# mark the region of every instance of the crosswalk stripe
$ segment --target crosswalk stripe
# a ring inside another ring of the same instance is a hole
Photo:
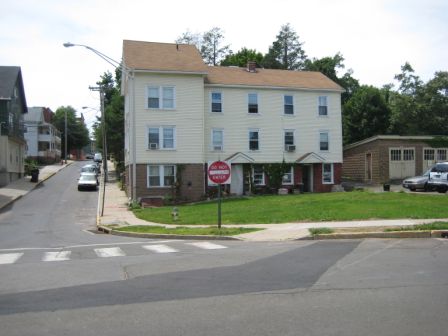
[[[24,253],[10,253],[6,254],[0,254],[0,264],[11,264],[15,263],[18,259],[22,257]]]
[[[112,248],[108,248],[94,249],[94,250],[98,257],[107,258],[105,257],[110,257],[125,256],[125,253],[118,247],[114,247]]]
[[[228,248],[225,246],[216,244],[208,242],[197,242],[193,243],[189,243],[187,244],[192,245],[202,249],[223,249]]]
[[[166,245],[146,245],[141,247],[145,248],[143,249],[149,250],[153,252],[160,253],[172,253],[179,252],[179,250],[173,248]]]
[[[42,257],[42,261],[48,262],[53,261],[63,261],[70,260],[71,251],[60,251],[58,252],[47,252],[45,253],[43,259]]]

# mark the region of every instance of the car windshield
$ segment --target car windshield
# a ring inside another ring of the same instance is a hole
[[[441,172],[445,173],[448,172],[448,164],[437,164],[437,165],[433,167],[431,171],[434,172]]]
[[[96,181],[96,179],[95,175],[90,175],[84,174],[86,175],[81,175],[80,177],[80,181]]]

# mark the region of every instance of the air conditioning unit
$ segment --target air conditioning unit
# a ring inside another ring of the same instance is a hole
[[[149,146],[149,148],[153,150],[158,149],[158,143],[150,143]]]
[[[291,152],[292,152],[296,150],[296,146],[294,145],[286,145],[286,151]]]
[[[222,151],[223,147],[222,149],[222,146],[213,146],[213,150],[216,151]]]

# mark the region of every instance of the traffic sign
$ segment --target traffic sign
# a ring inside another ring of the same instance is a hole
[[[231,167],[227,162],[223,161],[214,161],[209,164],[208,171],[208,176],[209,182],[213,183],[214,184],[229,184],[231,181]]]

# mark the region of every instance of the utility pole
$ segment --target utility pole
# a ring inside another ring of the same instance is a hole
[[[100,100],[101,104],[100,108],[101,114],[101,128],[102,132],[103,154],[103,166],[105,182],[109,181],[108,180],[107,158],[107,147],[106,128],[105,119],[104,98],[105,100],[104,94],[104,90],[103,86],[94,87],[90,86],[89,85],[89,89],[92,91],[96,91],[100,92]]]

